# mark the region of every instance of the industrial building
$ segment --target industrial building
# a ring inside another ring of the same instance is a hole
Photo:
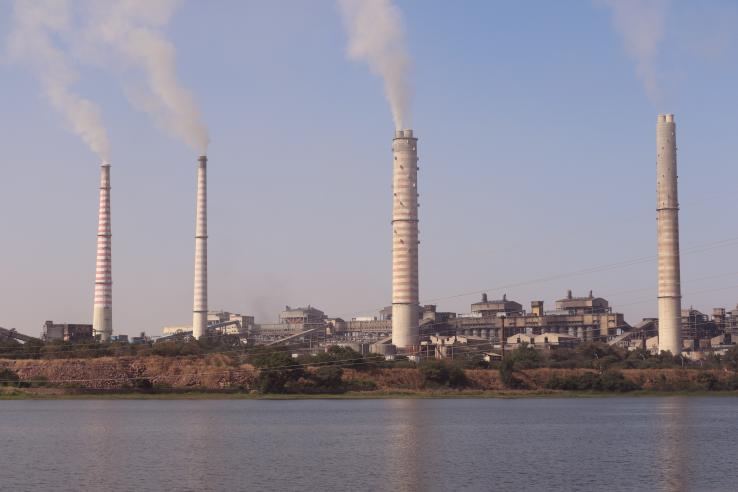
[[[392,311],[392,305],[381,309],[378,317],[356,317],[349,321],[338,318],[328,320],[330,327],[330,335],[342,337],[353,340],[358,340],[370,342],[393,336]],[[437,311],[436,305],[430,305],[417,306],[418,333],[425,336],[441,332],[448,332],[448,320],[455,317],[455,313]]]
[[[290,325],[296,330],[308,329],[305,327],[314,327],[317,325],[324,326],[326,322],[327,317],[323,311],[322,311],[309,305],[305,307],[299,307],[293,308],[289,306],[285,306],[285,310],[279,314],[279,319],[280,323]]]
[[[76,342],[89,341],[93,341],[93,324],[57,323],[49,320],[44,323],[42,331],[42,339],[47,342],[52,341]]]
[[[520,303],[508,300],[506,294],[502,299],[489,301],[486,294],[482,294],[482,300],[471,305],[471,314],[459,316],[449,319],[448,323],[453,326],[457,335],[479,337],[497,342],[512,335],[520,334],[537,335],[544,333],[566,334],[584,341],[606,340],[610,337],[615,337],[629,328],[621,313],[613,313],[606,298],[594,297],[591,291],[588,296],[575,298],[569,290],[566,297],[556,301],[554,311],[544,311],[544,301],[531,301],[531,313],[524,311]]]
[[[218,310],[216,311],[207,311],[207,324],[206,333],[210,334],[237,335],[246,335],[254,329],[254,317],[226,311]],[[192,326],[188,325],[170,325],[163,328],[162,332],[164,336],[192,334]]]
[[[551,333],[545,332],[537,335],[520,334],[509,336],[506,341],[506,346],[513,348],[517,348],[525,344],[537,349],[549,350],[559,348],[572,348],[579,344],[582,340],[576,336],[560,333]]]
[[[735,309],[729,311],[724,308],[715,308],[713,311],[713,320],[717,327],[718,331],[732,335],[734,339],[738,339],[738,304]]]

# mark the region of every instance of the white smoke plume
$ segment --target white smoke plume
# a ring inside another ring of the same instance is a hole
[[[655,103],[659,103],[661,99],[657,71],[655,65],[660,42],[664,39],[668,0],[598,0],[598,2],[610,7],[613,12],[613,23],[623,40],[626,52],[635,59],[637,72],[643,83],[648,97]]]
[[[174,136],[181,139],[195,150],[205,153],[209,140],[207,128],[202,119],[200,110],[191,92],[180,85],[176,73],[176,50],[163,31],[178,7],[179,2],[175,0],[118,0],[114,2],[90,2],[88,7],[91,18],[85,34],[88,43],[106,45],[112,48],[114,55],[121,56],[127,64],[143,72],[146,81],[144,93],[130,93],[132,102],[151,115],[158,124]]]
[[[389,101],[396,129],[410,128],[410,107],[412,95],[411,85],[409,80],[410,58],[407,50],[401,12],[390,0],[338,0],[345,27],[349,37],[348,54],[351,59],[367,62],[372,72],[382,77],[386,96]]]
[[[74,133],[80,136],[89,147],[104,161],[109,162],[109,141],[98,106],[89,100],[78,95],[71,89],[78,77],[66,52],[60,45],[60,39],[69,31],[71,20],[68,0],[37,0],[31,1],[17,0],[14,9],[14,25],[8,40],[8,49],[10,57],[14,60],[28,65],[34,72],[40,81],[43,92],[53,106],[64,115]]]

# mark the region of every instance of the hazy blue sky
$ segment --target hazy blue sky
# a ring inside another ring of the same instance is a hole
[[[590,289],[624,312],[631,323],[656,314],[656,265],[654,259],[590,274],[526,283],[535,279],[655,255],[655,123],[657,112],[675,112],[678,127],[682,249],[736,237],[738,126],[738,5],[731,1],[665,2],[664,38],[654,59],[654,72],[663,97],[652,103],[605,5],[588,1],[416,1],[400,1],[414,67],[413,125],[420,140],[421,301],[438,300],[439,309],[466,312],[484,288],[495,298],[505,293],[527,306],[532,299],[544,299],[548,308],[569,289],[582,296]],[[340,317],[370,314],[390,302],[391,115],[378,80],[365,65],[346,59],[346,36],[334,1],[190,1],[184,2],[166,31],[176,46],[179,78],[195,95],[209,127],[209,307],[254,314],[262,322],[273,321],[284,305],[311,304]],[[44,320],[91,322],[99,162],[40,94],[38,82],[25,67],[2,58],[0,96],[2,157],[0,167],[0,325],[37,335]],[[158,333],[164,324],[191,323],[196,153],[157,128],[148,116],[130,105],[116,74],[82,62],[77,92],[99,103],[112,142],[114,327],[118,333]],[[682,256],[684,303],[705,311],[738,303],[738,241]],[[4,41],[12,25],[12,3],[0,1],[0,36]]]

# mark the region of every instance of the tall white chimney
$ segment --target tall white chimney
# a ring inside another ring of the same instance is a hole
[[[682,344],[681,337],[681,297],[678,211],[676,129],[673,114],[662,114],[657,117],[657,222],[658,248],[658,279],[659,351],[669,351],[674,355],[681,353]]]
[[[101,166],[97,242],[96,267],[93,312],[93,334],[100,335],[101,342],[108,342],[112,334],[112,284],[111,229],[110,196],[110,165],[104,162]]]
[[[401,349],[411,349],[419,345],[419,293],[418,270],[418,201],[417,178],[418,167],[417,140],[410,129],[396,131],[393,141],[393,215],[392,226],[393,230],[392,307],[392,344]]]
[[[207,204],[207,183],[206,176],[207,156],[199,156],[199,162],[197,178],[196,217],[195,244],[194,298],[193,309],[193,337],[199,339],[207,332]]]

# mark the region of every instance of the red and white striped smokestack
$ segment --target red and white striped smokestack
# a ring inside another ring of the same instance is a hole
[[[196,217],[195,246],[194,298],[193,311],[193,337],[199,339],[206,333],[207,325],[207,202],[207,187],[206,174],[207,156],[199,156],[199,162],[197,178]]]
[[[101,168],[97,241],[96,270],[93,315],[93,333],[100,336],[100,340],[104,342],[109,341],[112,334],[112,276],[111,237],[110,189],[110,164],[102,163]]]

